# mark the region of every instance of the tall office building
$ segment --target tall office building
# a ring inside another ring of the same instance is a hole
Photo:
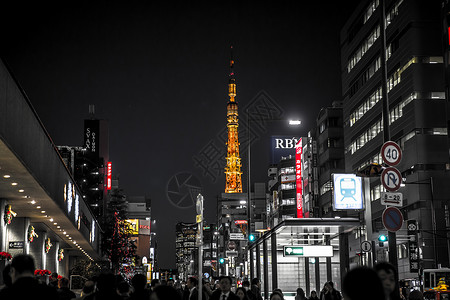
[[[361,2],[341,31],[341,57],[345,151],[345,168],[347,173],[353,173],[371,163],[381,163],[380,149],[384,141],[383,129],[389,129],[390,139],[398,143],[403,151],[403,159],[397,167],[402,174],[405,186],[399,190],[403,195],[403,205],[400,209],[406,220],[417,220],[419,227],[419,246],[418,257],[413,257],[408,239],[397,238],[398,262],[400,278],[417,278],[420,268],[432,268],[441,265],[448,266],[449,260],[447,243],[444,232],[449,190],[449,144],[447,134],[447,104],[445,93],[441,27],[441,8],[440,1],[373,0]],[[359,232],[358,245],[361,239],[376,240],[379,233],[387,233],[382,224],[382,213],[385,207],[381,205],[380,198],[383,188],[378,178],[371,178],[368,194],[370,198],[371,220],[365,219],[367,232]],[[376,246],[377,260],[387,259],[387,248]],[[387,128],[383,121],[383,103],[388,105]],[[396,235],[407,237],[406,225]],[[349,253],[355,256],[355,248]]]

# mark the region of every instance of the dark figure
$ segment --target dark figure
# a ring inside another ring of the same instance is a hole
[[[319,296],[318,298],[317,293],[314,289],[313,292],[312,290],[310,296],[309,300],[319,300]]]
[[[247,293],[247,290],[243,287],[238,287],[236,290],[236,294],[239,298],[241,300],[249,300]]]
[[[212,297],[211,295],[210,300],[239,300],[239,298],[232,292],[231,291],[231,287],[232,281],[231,277],[227,276],[220,276],[219,281],[219,289],[213,292]]]
[[[151,290],[153,291],[156,287],[160,285],[160,281],[158,279],[155,279],[151,280]]]
[[[281,289],[277,288],[273,290],[273,293],[279,293],[284,299],[284,295]]]
[[[175,284],[174,279],[168,279],[167,281],[167,285],[170,286],[174,287]]]
[[[370,300],[384,300],[384,290],[380,279],[375,271],[369,268],[365,267],[359,267],[349,271],[345,276],[343,280],[343,288],[344,298],[347,300],[357,300],[361,299]]]
[[[99,276],[97,280],[97,291],[94,293],[86,297],[85,300],[121,300],[120,296],[117,294],[115,284],[115,277],[113,274],[109,273],[104,273],[100,275]]]
[[[84,284],[81,294],[81,297],[79,298],[76,299],[84,299],[89,296],[93,294],[95,291],[95,282],[93,281],[86,281]]]
[[[49,285],[55,288],[56,289],[58,289],[58,273],[54,272],[53,272],[50,277],[49,280]]]
[[[413,291],[409,294],[409,298],[407,299],[412,300],[423,300],[424,298],[422,292],[418,291],[419,290],[415,290]]]
[[[304,290],[301,288],[297,288],[296,293],[295,300],[306,300],[306,296]]]
[[[399,300],[401,299],[399,291],[398,276],[397,272],[393,265],[387,262],[381,262],[376,264],[374,268],[381,280],[385,293],[386,300]]]
[[[127,282],[123,281],[117,284],[117,293],[123,300],[127,300],[130,299],[130,287]]]
[[[133,286],[134,291],[135,292],[131,293],[130,299],[144,299],[148,300],[150,297],[151,291],[147,289],[146,288],[147,280],[146,276],[145,276],[141,274],[135,274],[131,281],[132,288]],[[153,281],[152,279],[152,283],[153,285]]]
[[[189,300],[197,300],[198,298],[198,280],[194,277],[189,277],[187,281],[187,285],[186,285],[189,291]],[[202,290],[202,299],[205,300],[206,298],[206,294],[204,288]]]
[[[12,286],[12,279],[10,275],[11,265],[9,264],[7,265],[6,265],[2,272],[3,280],[3,284],[4,284],[1,289],[7,288]]]
[[[250,289],[250,282],[248,280],[244,280],[242,284],[242,285],[245,289],[247,291],[251,290]]]
[[[332,281],[328,281],[330,282],[326,282],[323,289],[321,293],[320,299],[323,300],[341,300],[342,298],[340,292],[335,289],[334,290],[334,285]]]
[[[250,300],[262,300],[261,291],[261,283],[259,279],[258,278],[254,278],[251,283],[251,287],[247,294]]]
[[[181,300],[180,294],[176,291],[176,289],[171,286],[165,286],[161,285],[156,287],[155,288],[151,295],[150,299],[153,300]]]
[[[13,299],[56,300],[57,296],[56,289],[40,283],[34,277],[35,266],[33,257],[29,255],[18,255],[13,258],[11,265],[11,271],[10,271],[12,282],[11,286],[0,291],[0,299]]]
[[[75,293],[70,290],[69,287],[69,280],[66,278],[64,277],[59,280],[59,287],[57,291],[58,297],[59,300],[69,300],[76,297]]]
[[[278,291],[274,291],[274,293],[273,291],[270,297],[270,300],[284,300],[284,299],[283,295],[279,292]]]

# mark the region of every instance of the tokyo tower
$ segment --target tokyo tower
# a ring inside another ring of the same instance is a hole
[[[231,46],[229,83],[228,86],[230,100],[227,105],[227,125],[228,131],[227,152],[225,172],[226,176],[226,182],[225,193],[242,193],[241,166],[241,160],[239,152],[238,127],[239,126],[238,119],[238,105],[235,99],[236,95],[236,84],[234,76],[233,67],[234,63],[232,53],[233,46]]]

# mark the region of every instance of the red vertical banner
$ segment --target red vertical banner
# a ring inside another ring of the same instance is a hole
[[[295,148],[296,152],[295,159],[296,181],[296,198],[297,214],[297,218],[303,218],[303,207],[302,192],[303,188],[302,183],[302,138],[300,138]]]
[[[112,184],[112,164],[113,163],[109,162],[107,164],[107,186],[106,184],[107,190],[111,190]]]
[[[448,32],[449,42],[449,46],[450,44],[450,27],[448,27]]]

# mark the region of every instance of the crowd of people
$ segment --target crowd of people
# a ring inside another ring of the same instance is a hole
[[[67,300],[74,299],[97,300],[136,300],[140,299],[153,300],[198,300],[199,290],[197,277],[189,277],[185,283],[171,279],[161,282],[157,279],[152,280],[148,287],[146,275],[135,274],[130,283],[126,282],[122,276],[109,273],[102,273],[91,281],[86,281],[80,295],[77,295],[69,289],[69,281],[66,277],[58,278],[58,274],[52,273],[48,284],[37,279],[34,274],[35,266],[33,258],[28,255],[18,255],[13,258],[12,263],[6,266],[2,272],[4,285],[0,290],[0,299],[26,299]],[[418,291],[414,291],[406,297],[401,292],[398,285],[398,276],[395,268],[390,263],[378,263],[375,268],[359,267],[351,270],[346,274],[342,283],[342,293],[336,290],[332,281],[326,282],[321,292],[311,291],[309,298],[301,287],[296,290],[295,300],[355,300],[359,299],[372,300],[423,300],[423,295]],[[222,276],[214,282],[202,278],[202,300],[262,300],[261,283],[259,279],[255,277],[252,281],[244,280],[241,285],[232,290],[233,282],[232,278],[228,276]],[[270,300],[285,300],[282,289],[276,288],[270,294]]]

